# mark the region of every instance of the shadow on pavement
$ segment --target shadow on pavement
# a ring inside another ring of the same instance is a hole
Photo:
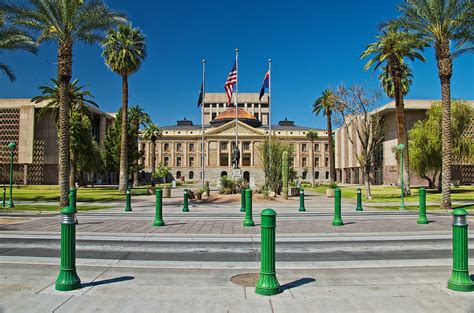
[[[86,287],[103,285],[121,282],[131,280],[135,279],[134,278],[133,276],[122,276],[120,277],[114,278],[96,281],[91,282],[87,283],[81,284],[81,288],[85,288]]]
[[[306,278],[301,278],[297,280],[284,284],[280,286],[281,290],[284,290],[294,288],[307,284],[317,281],[313,278],[304,277]]]

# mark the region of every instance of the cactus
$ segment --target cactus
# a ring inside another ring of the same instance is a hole
[[[288,161],[288,152],[286,151],[285,150],[282,154],[282,181],[283,185],[282,189],[283,195],[285,199],[288,199],[288,174],[289,170]]]

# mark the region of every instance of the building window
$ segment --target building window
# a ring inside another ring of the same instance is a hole
[[[195,148],[194,143],[190,143],[189,146],[189,150],[190,152],[194,152],[195,150]]]
[[[220,166],[229,166],[229,160],[228,155],[224,154],[223,153],[220,157]]]
[[[307,150],[307,144],[305,143],[303,143],[301,147],[301,150],[304,152],[308,151]]]
[[[315,162],[314,162],[316,167],[317,167],[321,166],[319,164],[319,157],[317,157],[315,158]]]
[[[319,179],[319,172],[317,171],[315,171],[314,175],[315,179]]]
[[[222,171],[220,175],[221,177],[226,176],[227,176],[227,172],[226,171]]]
[[[181,165],[182,167],[182,158],[181,157],[177,157],[176,160],[176,166],[180,167]]]
[[[325,176],[326,176],[326,180],[329,179],[329,171],[326,171]]]
[[[250,153],[244,153],[242,156],[242,166],[251,166],[251,157]]]
[[[211,116],[211,118],[213,121],[216,117],[217,115],[218,114],[213,112]]]
[[[258,120],[259,120],[259,116],[258,113],[254,113],[254,117]]]
[[[226,142],[221,142],[220,145],[221,150],[227,150],[228,148],[228,143]]]
[[[169,143],[164,143],[164,151],[169,151]]]
[[[317,151],[319,151],[320,150],[319,143],[316,143],[314,146],[314,150]]]
[[[325,151],[328,151],[328,144],[325,144]]]
[[[243,150],[250,150],[250,142],[243,142]]]
[[[181,143],[177,143],[176,145],[176,149],[177,151],[181,151],[182,149],[182,144]]]
[[[178,171],[176,173],[176,179],[180,179],[181,177],[181,173],[182,172]]]
[[[191,181],[194,177],[194,172],[192,171],[190,171],[188,176]]]
[[[169,164],[169,157],[164,157],[163,161],[165,166],[168,166]]]
[[[304,157],[302,159],[302,167],[306,167],[307,165],[307,159],[308,158]]]
[[[329,162],[329,158],[326,157],[325,160],[325,167],[327,167]]]
[[[189,157],[189,164],[187,164],[191,167],[194,167],[194,157]]]

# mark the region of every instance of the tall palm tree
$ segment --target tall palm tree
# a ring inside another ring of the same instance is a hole
[[[138,138],[139,134],[140,126],[145,126],[151,123],[151,119],[148,113],[146,113],[144,109],[138,105],[136,105],[129,108],[129,119],[131,122],[132,129],[134,133],[134,136],[136,139],[134,143],[134,151],[138,151]],[[138,159],[135,159],[135,169],[133,173],[133,186],[136,187],[138,186]]]
[[[474,29],[472,20],[474,15],[474,2],[470,0],[406,0],[396,8],[402,13],[400,17],[387,23],[398,26],[408,31],[423,37],[435,51],[435,57],[437,61],[438,73],[441,85],[441,93],[443,113],[442,118],[442,198],[441,208],[451,209],[451,196],[450,189],[451,185],[452,145],[453,135],[451,121],[451,79],[453,72],[453,59],[465,53],[473,52]]]
[[[83,89],[88,85],[78,85],[79,81],[76,79],[70,83],[68,89],[69,108],[68,111],[70,120],[72,118],[73,112],[78,113],[81,121],[84,115],[90,115],[90,106],[98,107],[97,103],[92,100],[94,97],[90,91]],[[38,119],[47,111],[51,110],[55,117],[57,128],[58,126],[58,115],[60,104],[60,88],[57,79],[50,79],[53,83],[38,87],[41,91],[41,95],[33,97],[30,101],[37,103],[46,102],[46,104],[38,113]],[[69,185],[74,186],[76,178],[77,168],[77,162],[78,156],[75,148],[75,144],[70,142],[69,148],[70,150],[70,162]],[[71,129],[69,129],[68,136],[71,140]]]
[[[156,144],[156,140],[162,135],[162,131],[158,125],[156,124],[150,123],[144,130],[142,134],[144,139],[149,140],[152,142],[151,149],[151,159],[152,171],[151,186],[154,187],[155,183],[153,175],[155,172],[156,162],[155,158]]]
[[[383,64],[383,73],[378,79],[382,78],[381,83],[388,96],[394,98],[395,102],[397,123],[397,138],[398,144],[403,144],[407,147],[408,142],[407,136],[403,97],[408,90],[409,86],[407,86],[408,80],[403,76],[407,74],[408,68],[404,60],[406,58],[413,60],[418,59],[425,62],[425,58],[420,54],[428,43],[420,35],[403,32],[398,28],[394,26],[388,26],[382,29],[382,33],[376,36],[377,41],[368,45],[365,51],[361,54],[360,58],[371,57],[365,66],[365,70],[369,70],[373,66],[375,72]],[[410,195],[410,177],[408,148],[403,150],[405,162],[404,171],[403,175],[405,183],[404,191],[406,195]],[[404,78],[405,86],[401,83]]]
[[[316,99],[313,105],[313,113],[317,116],[322,112],[326,116],[327,120],[328,146],[329,150],[330,168],[330,182],[334,183],[336,179],[335,174],[335,167],[334,148],[333,143],[332,122],[331,115],[332,117],[332,112],[335,106],[336,99],[335,95],[331,89],[327,89],[322,92],[321,96]]]
[[[128,110],[128,77],[139,69],[146,56],[146,50],[145,37],[139,28],[134,28],[130,25],[122,25],[116,30],[109,31],[107,38],[103,43],[103,56],[108,67],[114,72],[122,76],[122,120],[120,161],[119,184],[119,191],[125,192],[127,188],[128,178],[127,150],[128,118],[127,114]]]
[[[315,187],[315,173],[314,154],[314,141],[318,138],[318,134],[317,131],[313,130],[308,130],[306,134],[306,136],[311,142],[311,154],[312,178],[312,187]]]
[[[13,26],[9,25],[5,22],[5,17],[3,13],[0,13],[0,52],[14,50],[22,50],[37,54],[37,48],[36,44],[30,35],[25,31]],[[8,77],[10,81],[14,81],[16,78],[14,73],[11,67],[4,63],[0,63],[0,70]]]
[[[37,43],[53,42],[57,43],[57,76],[59,88],[59,171],[60,203],[61,207],[68,205],[69,183],[69,138],[68,134],[69,128],[69,94],[68,89],[72,75],[73,55],[73,45],[79,41],[91,44],[101,41],[106,31],[124,20],[122,16],[112,11],[100,0],[65,1],[61,0],[27,0],[27,5],[15,4],[11,2],[0,2],[0,10],[12,18],[12,23],[34,31],[38,34]]]

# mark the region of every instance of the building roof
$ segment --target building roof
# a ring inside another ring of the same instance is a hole
[[[425,110],[429,109],[432,105],[433,103],[441,101],[439,100],[413,99],[404,99],[404,109],[407,110]],[[395,101],[391,101],[386,104],[381,106],[378,108],[373,110],[371,113],[387,113],[395,110]],[[474,100],[466,100],[466,102],[472,106],[474,106]]]
[[[259,93],[239,93],[238,96],[238,103],[268,103],[268,94],[264,95],[260,101],[259,98]],[[228,103],[228,98],[226,93],[205,93],[204,103]]]

